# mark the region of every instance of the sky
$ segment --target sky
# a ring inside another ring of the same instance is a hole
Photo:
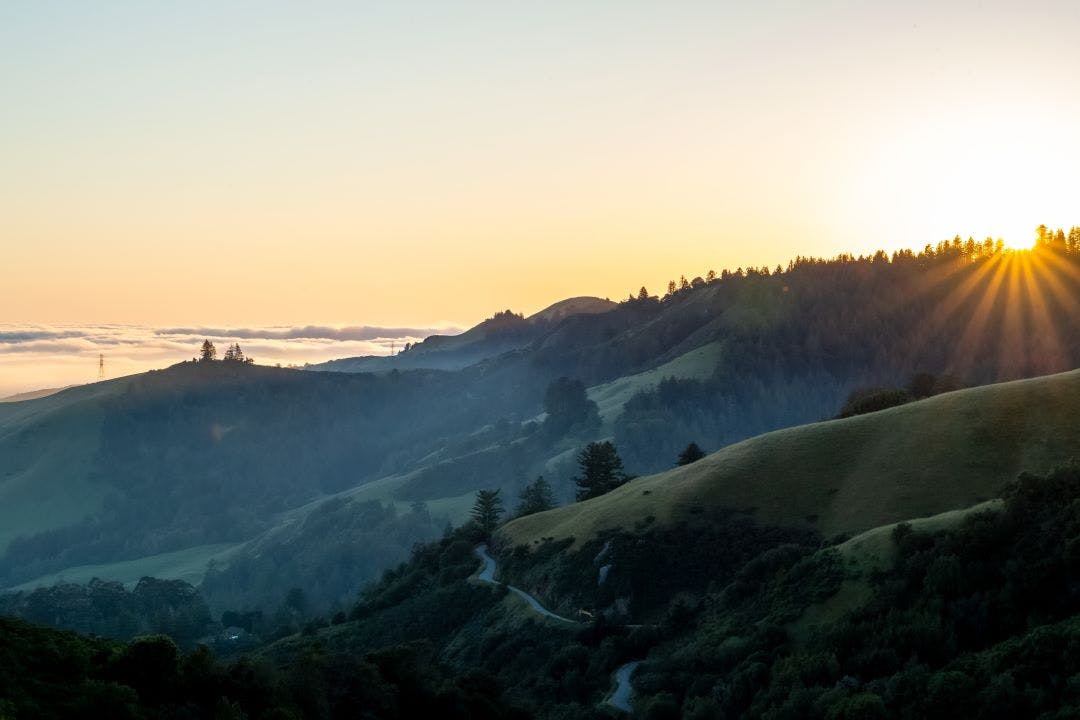
[[[958,234],[1028,242],[1036,225],[1080,225],[1080,99],[1074,74],[1080,62],[1080,3],[843,0],[732,2],[589,0],[534,2],[56,2],[0,2],[0,321],[21,327],[127,325],[146,328],[307,326],[468,327],[501,308],[531,313],[562,298],[584,294],[619,298],[643,285],[661,292],[669,279],[730,267],[784,263],[791,257],[916,247]]]

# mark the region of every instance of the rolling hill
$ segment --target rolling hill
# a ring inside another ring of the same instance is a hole
[[[66,386],[58,388],[47,388],[20,393],[0,398],[0,403],[11,403],[42,398],[62,391],[75,386]]]
[[[649,474],[668,468],[688,441],[722,452],[690,468],[635,483],[600,501],[558,511],[555,530],[519,531],[528,537],[587,533],[627,518],[664,520],[700,505],[752,508],[769,521],[802,524],[828,534],[860,530],[985,499],[1019,467],[1072,456],[1072,444],[1051,412],[1064,400],[1056,390],[1029,396],[1031,410],[976,407],[920,416],[921,403],[886,413],[769,434],[740,444],[747,437],[833,417],[850,391],[865,386],[901,387],[917,372],[957,375],[969,385],[1027,377],[1080,367],[1080,331],[1067,300],[1080,282],[1080,255],[1046,258],[1046,267],[1067,268],[1046,282],[1060,297],[1040,305],[994,280],[1019,260],[945,244],[932,252],[823,261],[800,258],[778,273],[757,268],[695,281],[662,297],[643,297],[618,303],[575,297],[528,318],[503,312],[456,338],[433,338],[391,359],[455,358],[448,369],[392,367],[399,372],[306,372],[256,366],[184,363],[162,371],[67,390],[41,399],[0,405],[0,586],[94,572],[128,578],[142,567],[195,579],[198,565],[230,547],[221,586],[251,590],[244,602],[312,583],[324,560],[336,569],[325,598],[340,598],[371,576],[372,528],[392,543],[381,568],[397,563],[413,544],[465,519],[471,496],[480,488],[501,488],[509,508],[524,485],[542,473],[563,502],[572,496],[575,455],[589,441],[613,437],[630,473]],[[581,382],[598,408],[601,426],[549,429],[541,416],[546,389],[561,375]],[[980,391],[938,397],[928,406],[943,410]],[[924,459],[945,469],[921,474],[908,458]],[[985,428],[992,421],[1007,429],[1005,441]],[[509,533],[542,521],[535,518],[508,526]],[[971,449],[966,456],[947,457],[952,445]]]
[[[573,316],[605,313],[617,307],[616,303],[604,299],[585,296],[562,300],[528,317],[515,314],[508,310],[497,314],[461,334],[452,336],[432,335],[405,351],[391,356],[369,356],[337,359],[323,363],[307,366],[309,370],[341,372],[387,372],[391,370],[425,369],[458,370],[511,351],[526,347],[546,331],[566,318]]]
[[[968,507],[997,496],[1001,487],[1022,471],[1042,473],[1080,457],[1080,437],[1073,426],[1080,407],[1080,370],[1062,374],[962,390],[879,412],[775,431],[724,448],[691,465],[634,480],[601,497],[515,520],[503,527],[502,535],[513,544],[532,544],[543,538],[587,540],[606,528],[630,528],[652,516],[658,525],[673,524],[700,510],[726,508],[750,512],[762,522],[787,525],[810,524],[826,536],[859,533],[882,525]]]
[[[63,390],[37,399],[0,404],[0,553],[16,536],[54,529],[79,521],[95,513],[100,507],[106,488],[91,472],[100,443],[103,416],[102,403],[126,389],[129,378],[115,380]]]

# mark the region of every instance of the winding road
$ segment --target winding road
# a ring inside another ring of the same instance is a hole
[[[614,672],[615,688],[612,694],[605,702],[619,710],[628,713],[632,712],[633,689],[631,683],[631,679],[633,674],[642,661],[634,661],[621,666]]]
[[[475,547],[475,552],[484,564],[477,577],[479,581],[494,585],[502,585],[523,599],[533,611],[545,617],[566,623],[579,624],[575,621],[553,613],[544,607],[536,598],[517,587],[500,582],[495,579],[497,567],[495,559],[491,557],[486,544],[481,544]],[[633,674],[642,661],[638,660],[622,665],[613,673],[615,687],[612,693],[604,702],[623,712],[632,713],[633,690],[631,680]]]
[[[488,553],[486,544],[480,544],[475,549],[476,553],[484,563],[483,567],[477,579],[483,582],[495,585],[504,585],[510,591],[522,598],[537,614],[565,623],[578,624],[573,620],[563,617],[548,610],[533,596],[514,586],[505,584],[495,580],[496,562]]]

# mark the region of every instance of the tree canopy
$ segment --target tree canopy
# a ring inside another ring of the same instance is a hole
[[[545,511],[555,506],[553,490],[549,482],[541,475],[526,486],[522,492],[520,503],[516,511],[518,517]]]
[[[574,480],[578,488],[576,498],[580,501],[603,495],[625,483],[627,479],[622,462],[614,444],[609,441],[589,443],[578,456],[580,473]]]

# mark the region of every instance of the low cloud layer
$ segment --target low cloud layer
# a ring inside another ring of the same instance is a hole
[[[358,326],[338,328],[322,326],[296,327],[240,328],[229,329],[200,327],[192,328],[170,328],[155,330],[158,335],[179,335],[215,337],[226,337],[240,339],[325,339],[343,341],[371,341],[387,339],[426,337],[435,334],[461,331],[451,328],[390,328],[370,326]]]
[[[300,365],[344,357],[389,354],[393,347],[416,341],[433,334],[454,334],[462,330],[452,327],[413,328],[364,326],[342,327],[321,326],[287,327],[283,326],[234,328],[194,327],[158,328],[124,325],[58,326],[0,325],[0,398],[25,391],[90,382],[96,379],[98,355],[105,355],[106,377],[115,377],[167,366],[194,357],[204,339],[209,339],[221,348],[238,341],[245,352],[261,364]]]

